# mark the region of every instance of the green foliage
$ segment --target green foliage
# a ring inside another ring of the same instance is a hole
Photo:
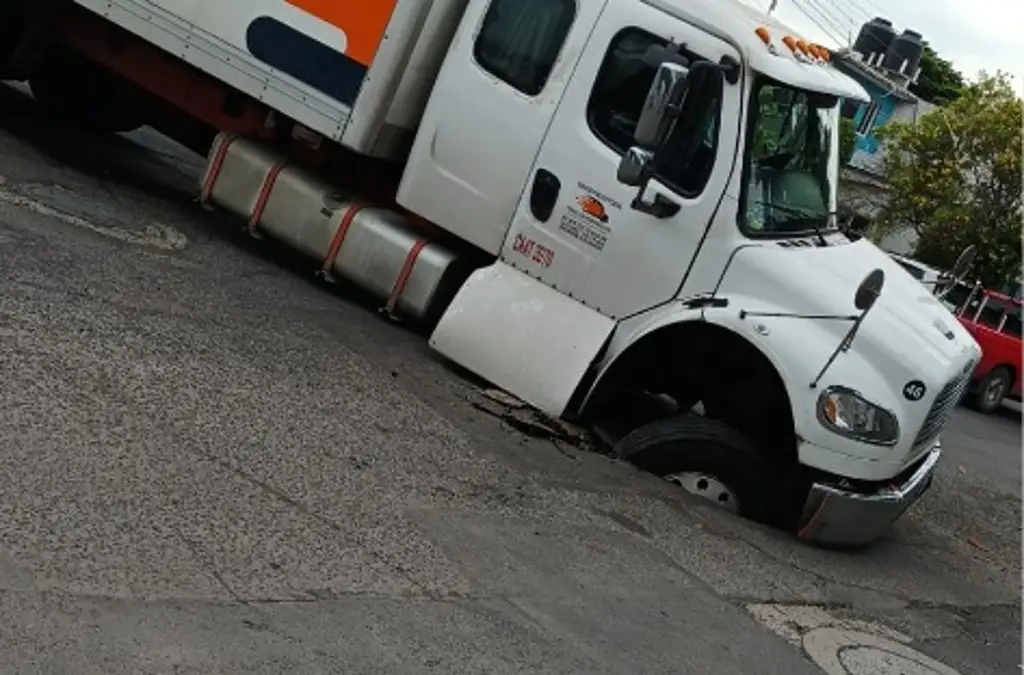
[[[888,142],[886,150],[886,171],[891,190],[889,203],[876,224],[881,235],[909,225],[920,236],[914,256],[933,265],[949,269],[962,249],[972,243],[979,248],[974,271],[985,283],[996,286],[1019,276],[1021,267],[1022,169],[1022,103],[1013,90],[1009,77],[1001,73],[991,76],[983,73],[977,82],[966,85],[961,95],[949,105],[922,116],[916,125],[896,123],[878,131]]]
[[[853,119],[843,118],[840,121],[840,162],[844,165],[848,163],[855,149],[856,135],[856,129]]]
[[[944,59],[926,45],[920,64],[921,73],[916,84],[910,86],[910,91],[922,99],[936,105],[943,106],[955,101],[961,94],[965,86],[963,76],[950,62]]]

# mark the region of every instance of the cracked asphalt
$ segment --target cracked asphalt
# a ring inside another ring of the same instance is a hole
[[[202,161],[147,130],[124,137],[94,137],[41,120],[24,94],[3,88],[0,92],[0,455],[7,470],[0,472],[0,673],[662,673],[788,675],[901,672],[862,652],[830,671],[801,638],[813,625],[783,614],[797,608],[836,623],[899,633],[914,650],[964,675],[1020,672],[1020,416],[1014,412],[988,419],[960,409],[944,439],[947,454],[934,488],[878,546],[855,553],[820,550],[706,507],[663,483],[606,458],[530,437],[479,410],[480,384],[459,375],[431,355],[422,336],[381,320],[363,297],[313,283],[302,264],[244,236],[227,220],[192,203]]]

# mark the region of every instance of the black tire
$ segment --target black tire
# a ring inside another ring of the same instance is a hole
[[[63,121],[104,133],[118,133],[132,131],[141,127],[144,123],[136,105],[135,89],[129,83],[106,71],[83,57],[68,52],[58,51],[49,56],[28,79],[34,100],[51,115]]]
[[[984,414],[992,414],[1000,408],[1004,399],[1010,392],[1013,381],[1012,375],[1006,367],[997,367],[991,371],[978,383],[973,402],[973,407],[978,411]]]
[[[739,514],[752,520],[778,525],[784,524],[779,502],[772,503],[778,483],[778,474],[750,440],[720,420],[706,418],[696,415],[686,415],[659,420],[634,430],[620,440],[616,447],[617,456],[654,475],[664,477],[677,472],[692,471],[714,476],[728,487],[737,497]]]
[[[22,39],[25,24],[24,11],[20,5],[16,3],[13,7],[5,7],[0,10],[0,80],[10,77],[12,73],[8,72],[9,62]]]

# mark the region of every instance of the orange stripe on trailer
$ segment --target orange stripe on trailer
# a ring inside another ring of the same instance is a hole
[[[343,216],[336,231],[324,260],[320,273],[324,276],[329,276],[335,261],[347,234],[355,217],[366,205],[356,202],[352,202],[349,206]]]
[[[248,229],[250,234],[255,235],[260,221],[262,217],[271,193],[278,177],[283,169],[287,167],[287,162],[283,160],[277,162],[270,168],[262,186],[257,200],[255,204],[248,223]]]
[[[345,34],[347,42],[344,54],[362,65],[369,67],[372,62],[398,0],[362,0],[358,2],[340,2],[336,0],[287,0],[288,3],[342,30]]]
[[[398,302],[408,283],[420,253],[430,242],[426,239],[421,238],[415,242],[407,255],[402,268],[396,280],[389,297],[386,306],[382,309],[389,317],[393,319],[397,318],[395,312]]]
[[[200,203],[206,204],[209,200],[224,163],[228,151],[233,142],[239,138],[232,134],[226,134],[222,139],[212,159],[209,170],[205,178],[201,188]]]

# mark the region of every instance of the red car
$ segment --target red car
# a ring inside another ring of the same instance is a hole
[[[962,303],[957,303],[956,315],[982,348],[982,357],[975,369],[967,399],[978,410],[985,413],[992,413],[1000,407],[1005,398],[1021,401],[1022,323],[1022,302],[1003,294],[986,290],[976,290],[969,293]]]

